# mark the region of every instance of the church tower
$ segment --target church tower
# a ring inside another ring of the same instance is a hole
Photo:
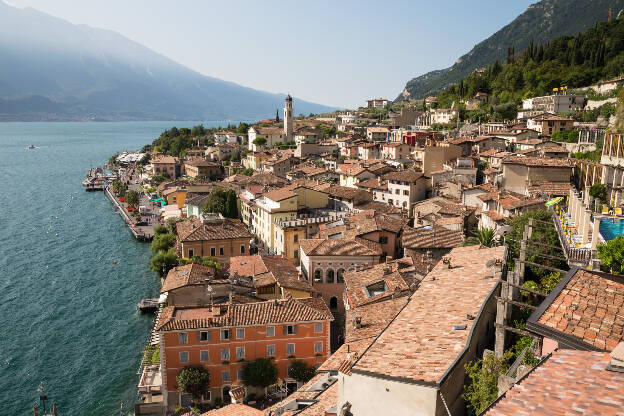
[[[284,131],[287,141],[292,141],[293,133],[293,108],[292,97],[288,94],[285,101],[283,121]]]

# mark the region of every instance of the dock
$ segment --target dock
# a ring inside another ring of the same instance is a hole
[[[113,194],[110,187],[108,185],[104,191],[115,207],[117,211],[122,217],[133,235],[138,241],[142,241],[147,242],[153,240],[153,231],[154,227],[153,225],[145,226],[133,227],[134,220],[130,217],[126,211],[125,207],[121,204]]]
[[[148,299],[143,299],[140,301],[138,306],[140,311],[144,313],[154,313],[158,310],[159,306],[159,299],[157,298],[146,298]]]

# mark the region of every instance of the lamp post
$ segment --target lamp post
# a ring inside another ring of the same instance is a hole
[[[47,414],[46,413],[46,402],[48,399],[47,395],[45,393],[44,386],[43,382],[41,382],[37,389],[40,395],[40,402],[42,403],[43,407],[43,415]]]

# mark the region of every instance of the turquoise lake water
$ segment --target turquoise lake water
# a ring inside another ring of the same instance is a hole
[[[136,306],[141,298],[157,295],[160,286],[156,275],[148,269],[149,245],[135,241],[105,195],[100,192],[86,193],[81,185],[88,168],[103,164],[115,152],[141,148],[170,126],[189,127],[199,122],[125,122],[121,123],[0,123],[0,316],[4,318],[0,339],[0,415],[32,415],[32,406],[38,403],[37,385],[43,381],[50,399],[57,402],[60,415],[118,415],[121,401],[130,411],[136,398],[137,370],[142,348],[146,345],[153,317],[138,313]],[[216,126],[219,122],[203,122],[205,127]],[[31,143],[39,148],[26,150]]]

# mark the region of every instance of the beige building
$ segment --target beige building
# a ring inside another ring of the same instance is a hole
[[[527,128],[537,131],[541,135],[549,136],[558,131],[571,130],[574,126],[574,119],[550,114],[543,114],[527,120]]]
[[[177,168],[179,165],[179,159],[175,157],[159,154],[160,155],[153,156],[151,161],[152,171],[153,175],[168,175],[172,179],[176,179],[178,175]]]
[[[503,169],[502,188],[508,190],[521,194],[525,194],[528,185],[534,182],[549,182],[570,183],[573,173],[573,168],[571,163],[565,160],[530,157],[519,157],[515,156],[503,161],[502,165]]]
[[[357,183],[361,181],[366,179],[375,178],[375,175],[359,164],[339,164],[336,171],[340,176],[340,186],[355,188]]]
[[[412,153],[415,161],[416,169],[424,173],[424,175],[429,176],[434,172],[436,172],[444,170],[444,164],[461,156],[462,152],[462,148],[459,146],[447,143],[438,143],[434,146],[429,146],[416,148]]]
[[[281,128],[277,127],[251,127],[248,131],[248,150],[255,152],[261,147],[253,143],[256,139],[261,137],[266,139],[266,143],[262,147],[272,147],[279,143],[284,143],[288,141],[287,134]]]
[[[177,236],[179,251],[182,258],[191,258],[196,255],[203,257],[216,257],[221,264],[228,263],[231,256],[249,255],[249,244],[251,235],[243,224],[238,220],[226,218],[214,218],[206,216],[202,218],[194,218],[177,223]]]
[[[255,236],[261,246],[272,253],[276,253],[276,239],[285,237],[279,235],[276,229],[276,223],[283,221],[297,220],[298,211],[306,209],[316,209],[328,207],[328,194],[324,192],[301,186],[295,185],[265,193],[259,198],[255,200],[255,205],[254,226]]]
[[[389,194],[386,203],[399,208],[406,212],[410,217],[412,214],[411,210],[413,204],[418,201],[425,199],[426,193],[426,185],[427,181],[423,174],[415,171],[407,170],[406,171],[392,172],[386,174],[382,177],[387,181],[388,191]]]
[[[395,161],[406,160],[410,158],[411,147],[409,144],[394,142],[392,143],[383,143],[381,146],[381,159],[386,160],[393,160]]]
[[[389,129],[386,127],[378,126],[375,126],[371,127],[367,127],[366,132],[366,136],[368,140],[375,141],[385,141],[387,138],[389,134]]]
[[[184,167],[185,173],[188,177],[194,178],[201,175],[211,179],[216,179],[222,176],[221,164],[216,162],[209,161],[203,158],[194,158],[184,162]]]

